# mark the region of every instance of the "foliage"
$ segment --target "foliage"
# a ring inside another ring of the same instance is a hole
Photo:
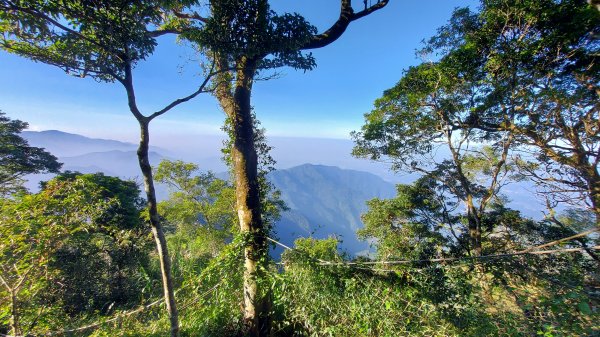
[[[169,199],[162,201],[158,204],[159,212],[163,217],[171,233],[168,238],[169,247],[173,255],[173,270],[175,277],[182,281],[187,280],[201,271],[210,259],[219,255],[228,241],[238,232],[234,190],[228,182],[217,178],[212,172],[201,173],[197,165],[180,161],[163,160],[155,170],[155,177],[156,181],[167,185],[170,191]]]
[[[12,316],[10,324],[14,333],[25,327],[30,330],[38,331],[46,329],[65,317],[60,311],[70,315],[100,311],[106,313],[115,305],[127,305],[140,297],[143,288],[139,271],[147,255],[148,242],[145,229],[140,220],[139,215],[142,204],[136,184],[122,181],[116,178],[100,175],[84,175],[68,173],[47,182],[38,194],[24,195],[14,200],[2,200],[0,228],[2,240],[0,244],[1,273],[3,286],[0,295],[6,299],[2,304],[3,319],[2,324],[8,324],[8,312]],[[15,295],[16,305],[11,309],[10,295]],[[15,325],[14,317],[19,319]]]
[[[460,221],[460,217],[449,213],[446,209],[447,205],[427,185],[427,179],[421,179],[412,185],[398,185],[398,194],[395,198],[386,200],[374,199],[367,202],[368,210],[362,217],[365,227],[358,231],[358,237],[365,239],[377,239],[377,256],[382,260],[392,260],[400,258],[406,258],[418,260],[441,257],[442,249],[446,246],[449,239],[440,233],[441,226],[447,225],[447,230],[452,230]]]
[[[360,235],[375,243],[377,262],[363,256],[351,260],[338,252],[336,239],[300,239],[282,255],[281,264],[271,263],[263,255],[256,268],[258,296],[274,300],[266,309],[276,336],[588,336],[598,334],[598,264],[592,253],[543,256],[504,256],[473,258],[472,245],[479,244],[482,254],[509,253],[568,236],[597,225],[591,213],[573,209],[537,222],[522,217],[518,211],[508,209],[500,192],[504,180],[513,178],[516,164],[538,181],[559,176],[568,179],[551,181],[583,189],[591,187],[595,170],[581,170],[595,163],[597,108],[597,35],[598,14],[580,0],[484,0],[479,14],[460,8],[423,50],[439,59],[409,69],[398,84],[377,101],[357,139],[356,154],[376,159],[391,158],[396,169],[419,171],[423,175],[411,185],[399,185],[395,199],[369,201]],[[125,311],[158,296],[158,260],[146,254],[148,241],[139,213],[144,203],[135,184],[107,176],[66,173],[44,185],[41,193],[0,200],[0,333],[43,334],[51,330],[114,318],[77,334],[93,336],[167,336],[170,317],[156,305],[137,311]],[[120,78],[130,66],[153,51],[155,35],[148,30],[168,19],[168,29],[190,29],[187,35],[215,57],[230,77],[224,76],[228,83],[240,74],[252,78],[235,88],[248,107],[254,71],[286,65],[302,69],[314,68],[313,58],[300,52],[316,31],[297,14],[275,15],[265,1],[212,1],[210,18],[176,11],[195,2],[163,2],[113,1],[89,4],[76,1],[0,1],[0,25],[3,47],[63,67],[66,71],[107,81]],[[237,233],[232,185],[208,173],[199,173],[196,165],[165,161],[156,170],[157,179],[173,187],[169,200],[160,204],[160,212],[172,227],[168,245],[176,252],[174,262],[183,336],[243,336],[246,316],[239,310],[244,302],[244,258],[254,233]],[[261,234],[268,235],[284,204],[265,178],[273,163],[263,132],[254,121],[245,131],[258,154],[261,215]],[[537,163],[508,159],[516,143],[524,150],[540,147]],[[240,115],[231,113],[226,129],[235,143],[237,130]],[[588,236],[558,246],[587,248],[595,242]],[[447,149],[444,160],[432,160],[431,150]],[[570,155],[587,155],[578,167],[569,162]],[[547,176],[536,173],[543,166],[552,167]],[[128,28],[113,34],[111,29],[124,23]],[[352,19],[354,13],[343,6],[342,13]],[[197,16],[198,26],[183,18]],[[584,150],[572,146],[581,139]],[[431,258],[452,258],[437,263]],[[243,63],[253,57],[258,64]],[[49,27],[67,24],[57,31]]]
[[[211,14],[198,29],[185,33],[183,37],[191,40],[211,52],[225,57],[231,62],[236,62],[243,57],[261,59],[259,69],[270,69],[287,66],[297,69],[309,70],[315,67],[315,61],[311,54],[304,55],[299,49],[308,42],[317,31],[315,27],[310,24],[300,15],[287,13],[280,15],[271,10],[267,0],[225,0],[223,1],[212,1],[210,5]]]
[[[271,190],[265,190],[266,182],[259,172],[260,149],[255,148],[257,143],[255,117],[252,112],[251,95],[258,71],[286,66],[306,70],[314,68],[314,60],[310,54],[302,54],[303,49],[323,47],[338,39],[351,22],[386,6],[387,0],[355,15],[350,1],[341,1],[340,17],[325,34],[316,35],[316,29],[301,16],[296,14],[278,15],[271,11],[268,0],[222,0],[209,2],[207,17],[194,12],[178,15],[191,18],[195,29],[182,35],[212,58],[217,74],[213,80],[215,95],[228,118],[231,164],[236,183],[236,204],[241,229],[247,241],[245,249],[244,300],[243,308],[248,332],[255,336],[269,334],[270,326],[267,312],[270,303],[267,289],[259,288],[258,284],[263,278],[265,265],[268,261],[267,236],[270,231],[268,212],[277,213],[277,208],[265,207],[265,200],[271,197]]]
[[[425,195],[429,204],[415,204],[415,208],[422,208],[437,224],[427,224],[446,228],[454,237],[461,249],[479,255],[483,252],[481,239],[484,234],[483,221],[491,206],[502,202],[500,191],[506,180],[513,179],[514,164],[509,161],[514,138],[509,132],[492,133],[469,126],[473,111],[478,106],[486,90],[477,86],[483,77],[476,72],[462,69],[459,62],[462,57],[454,58],[445,58],[437,62],[428,62],[408,69],[400,81],[375,102],[374,110],[365,115],[366,123],[360,132],[352,133],[357,146],[353,150],[354,155],[375,160],[390,160],[394,169],[421,173],[422,177],[415,185]],[[464,231],[454,228],[463,223],[467,227]],[[456,231],[464,233],[460,239]],[[438,208],[426,210],[430,207]]]
[[[229,183],[216,177],[212,172],[202,173],[196,164],[175,161],[163,160],[155,170],[155,177],[156,181],[167,185],[170,191],[169,199],[158,204],[161,213],[171,225],[178,227],[184,224],[191,224],[225,232],[230,234],[235,231],[235,202],[233,189]]]
[[[552,215],[540,222],[525,219],[516,211],[506,208],[500,190],[507,180],[528,177],[545,186],[554,186],[549,197],[560,200],[572,198],[572,194],[558,194],[557,186],[584,194],[594,210],[597,170],[597,42],[598,12],[583,1],[501,1],[483,1],[479,13],[457,8],[448,25],[441,28],[420,53],[437,59],[408,69],[398,83],[375,102],[375,108],[365,116],[366,122],[361,131],[353,134],[357,144],[353,154],[377,160],[391,160],[394,169],[420,172],[422,176],[411,185],[398,185],[398,196],[389,200],[371,199],[360,235],[374,243],[379,260],[418,260],[407,264],[414,267],[427,267],[422,258],[463,257],[479,244],[479,255],[513,252],[574,234],[597,225],[597,220],[571,212],[571,219]],[[594,335],[593,308],[598,303],[590,289],[598,282],[596,253],[587,249],[586,253],[551,257],[484,260],[459,278],[472,286],[475,297],[462,298],[494,320],[493,329],[475,335]],[[592,243],[588,236],[563,244],[567,247],[589,247]],[[431,289],[449,289],[448,284],[434,282]],[[526,153],[511,160],[518,151]]]
[[[146,287],[142,270],[148,267],[148,256],[151,245],[147,231],[147,226],[141,221],[140,214],[144,207],[144,201],[139,197],[140,192],[135,182],[122,180],[100,174],[88,174],[84,175],[67,173],[59,176],[54,180],[72,183],[78,180],[88,181],[89,187],[84,193],[99,193],[99,198],[114,200],[114,204],[97,217],[90,219],[90,227],[82,232],[73,233],[55,253],[55,259],[50,267],[59,271],[55,281],[63,285],[58,292],[57,296],[66,312],[73,314],[97,311],[104,313],[110,312],[111,307],[129,306],[133,302],[137,302],[147,291],[150,296],[155,289]]]
[[[404,269],[383,271],[378,267],[372,268],[357,261],[358,265],[329,265],[315,262],[315,258],[333,262],[343,262],[342,257],[337,252],[337,242],[332,239],[323,240],[299,239],[293,251],[286,252],[282,260],[285,267],[284,272],[276,277],[276,313],[280,316],[276,323],[279,335],[313,336],[443,336],[481,333],[489,329],[490,320],[482,313],[476,318],[471,316],[480,309],[473,305],[467,307],[463,301],[468,301],[470,291],[467,284],[460,284],[460,271],[450,272],[445,276],[443,271],[434,267],[430,270],[414,271]],[[456,326],[454,320],[460,318],[465,327]],[[479,319],[479,326],[471,325],[474,319]],[[434,280],[442,284],[431,284]],[[443,293],[444,297],[435,297]]]
[[[210,76],[204,81],[194,93],[171,102],[161,109],[147,116],[140,111],[136,99],[133,76],[133,69],[138,62],[144,59],[154,51],[157,36],[176,32],[170,27],[161,29],[171,10],[192,3],[185,1],[156,1],[124,0],[92,2],[88,1],[31,1],[27,2],[6,0],[0,2],[0,48],[25,57],[61,68],[68,74],[74,74],[81,77],[89,76],[98,81],[110,82],[117,81],[122,84],[127,94],[129,110],[138,122],[140,129],[140,141],[137,153],[147,195],[149,220],[159,256],[167,311],[170,313],[171,336],[177,337],[179,329],[176,305],[174,297],[169,254],[157,209],[154,183],[148,157],[149,141],[149,125],[152,120],[179,105],[192,99],[203,92]]]
[[[148,29],[161,25],[160,1],[121,0],[96,2],[82,1],[7,1],[0,1],[0,30],[1,34],[0,47],[6,51],[59,67],[69,74],[82,77],[89,76],[97,80],[111,82],[118,78],[124,78],[127,63],[132,64],[144,59],[153,52],[157,42]]]
[[[582,260],[576,257],[556,260],[552,258],[520,258],[512,261],[498,261],[488,264],[488,270],[504,273],[502,283],[495,282],[489,275],[473,277],[471,262],[415,268],[411,267],[386,270],[366,265],[349,266],[319,265],[314,258],[343,262],[334,240],[302,239],[283,261],[284,269],[270,269],[268,276],[274,304],[271,312],[275,336],[531,336],[539,335],[568,336],[594,336],[597,314],[593,310],[595,300],[585,294],[588,289],[566,287],[555,282],[579,283],[581,277],[565,267]],[[241,261],[242,241],[237,240],[199,274],[192,289],[183,286],[177,297],[183,302],[181,313],[183,335],[196,336],[242,336],[242,318],[238,309],[242,299],[240,291],[242,268]],[[167,331],[165,317],[156,318],[157,312],[150,311],[120,323],[120,329],[110,325],[95,332],[92,336],[108,336],[116,333],[121,336],[159,336]],[[538,274],[536,266],[547,265],[549,273],[553,268],[560,267],[550,274]]]
[[[521,172],[536,181],[546,192],[549,200],[578,204],[577,194],[598,215],[598,151],[599,147],[597,122],[599,69],[597,60],[599,48],[598,33],[600,13],[584,0],[540,1],[503,0],[499,1],[483,1],[479,13],[474,13],[466,9],[456,10],[449,24],[441,28],[436,36],[429,40],[423,52],[435,54],[440,60],[437,65],[452,63],[462,72],[476,74],[469,81],[476,89],[475,102],[470,115],[465,121],[468,127],[489,133],[511,132],[525,153],[520,159]]]
[[[409,68],[398,83],[375,102],[374,110],[365,115],[366,122],[361,131],[353,134],[356,144],[354,155],[377,160],[390,160],[396,170],[416,171],[424,175],[415,185],[428,186],[439,209],[434,212],[426,205],[413,204],[414,208],[427,213],[452,235],[452,241],[464,251],[482,255],[484,237],[511,226],[522,226],[523,220],[515,221],[519,216],[506,209],[500,191],[507,181],[528,177],[545,186],[569,186],[548,197],[560,200],[572,198],[572,192],[583,193],[594,210],[599,181],[597,129],[597,66],[595,61],[598,46],[596,34],[600,15],[583,1],[483,1],[479,13],[474,13],[467,9],[457,9],[448,25],[442,27],[421,52],[424,56],[433,54],[437,59]],[[519,156],[516,151],[533,151],[531,155]],[[537,164],[527,163],[526,159],[537,159]],[[401,210],[397,220],[404,221]],[[515,174],[519,167],[521,176]]]
[[[0,197],[3,197],[22,189],[23,176],[29,174],[50,172],[51,173],[57,173],[62,165],[58,162],[56,157],[41,148],[33,147],[29,146],[26,140],[18,134],[28,127],[28,124],[19,120],[12,120],[0,111]]]

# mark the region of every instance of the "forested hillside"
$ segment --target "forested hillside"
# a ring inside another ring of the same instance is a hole
[[[138,145],[53,131],[27,132],[28,123],[0,110],[0,336],[524,336],[600,336],[600,54],[600,4],[583,0],[481,0],[477,5],[455,8],[448,20],[417,47],[420,61],[405,69],[364,114],[363,126],[351,133],[354,157],[386,164],[402,183],[394,185],[370,173],[311,163],[275,171],[277,159],[251,99],[263,80],[278,81],[284,70],[314,71],[319,53],[343,42],[353,27],[375,26],[378,14],[389,12],[396,0],[354,2],[340,0],[339,11],[316,26],[301,14],[282,11],[268,0],[148,1],[0,1],[0,50],[118,89],[139,137]],[[226,136],[219,149],[226,172],[217,172],[150,144],[158,120],[178,107],[212,94],[225,116],[222,129]],[[177,98],[137,95],[139,88],[150,76],[138,70],[169,36],[192,49],[196,87]],[[318,153],[320,143],[315,140],[296,143]],[[360,68],[347,68],[360,82]],[[35,178],[43,180],[37,189],[28,188]],[[369,66],[368,72],[392,71]],[[159,98],[167,103],[152,110]]]
[[[269,176],[269,180],[281,193],[281,198],[289,209],[281,214],[281,219],[277,221],[274,227],[275,232],[282,242],[290,246],[297,237],[311,237],[321,239],[335,236],[340,242],[340,248],[352,255],[360,253],[365,254],[369,248],[369,243],[357,239],[356,231],[364,226],[359,216],[366,210],[366,201],[375,198],[385,198],[393,196],[394,189],[393,185],[374,175],[364,172],[345,170],[333,167],[306,164],[285,170],[273,171]],[[282,247],[277,247],[280,252]]]

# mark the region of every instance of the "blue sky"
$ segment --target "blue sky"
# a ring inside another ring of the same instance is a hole
[[[280,78],[256,83],[253,93],[253,105],[269,136],[333,138],[349,138],[350,131],[359,129],[363,122],[363,114],[369,111],[374,100],[398,81],[404,69],[419,62],[414,53],[424,39],[434,34],[436,29],[447,21],[456,6],[476,5],[476,1],[440,0],[392,0],[386,8],[352,24],[344,36],[329,47],[313,51],[318,67],[309,73],[282,68]],[[29,122],[33,130],[56,129],[96,137],[135,141],[138,135],[137,126],[127,107],[124,90],[119,83],[98,83],[92,80],[70,77],[57,68],[18,57],[0,51],[0,109],[11,117]],[[138,100],[144,112],[149,113],[177,98],[193,91],[202,79],[192,52],[185,46],[176,44],[174,37],[162,37],[156,51],[147,61],[140,64],[135,71]],[[224,117],[213,96],[205,95],[172,111],[152,123],[153,141],[159,145],[167,143],[173,137],[192,137],[205,134],[219,134]],[[279,0],[270,2],[275,11],[295,11],[303,15],[322,31],[335,20],[339,5],[337,0]],[[355,9],[363,3],[355,0]]]

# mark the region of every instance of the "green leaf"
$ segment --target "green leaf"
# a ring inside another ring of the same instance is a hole
[[[592,313],[592,312],[591,308],[587,302],[583,301],[582,300],[577,306],[580,312],[586,315],[591,315]]]

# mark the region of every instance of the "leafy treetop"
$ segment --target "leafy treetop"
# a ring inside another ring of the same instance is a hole
[[[22,178],[24,175],[37,173],[57,173],[63,164],[58,162],[56,157],[41,148],[29,146],[28,142],[19,134],[28,127],[28,124],[19,120],[12,120],[0,111],[0,196],[9,194],[22,188]]]

